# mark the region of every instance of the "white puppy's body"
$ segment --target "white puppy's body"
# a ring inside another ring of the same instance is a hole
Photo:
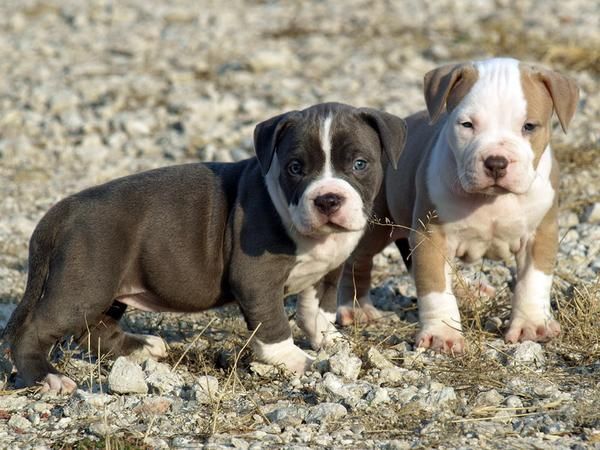
[[[558,168],[549,145],[552,111],[556,111],[564,130],[573,115],[577,99],[577,88],[571,80],[557,73],[524,64],[512,59],[499,58],[473,63],[442,67],[427,74],[425,78],[425,94],[429,114],[419,113],[407,118],[409,132],[406,148],[399,162],[399,170],[386,170],[385,190],[376,200],[375,213],[413,231],[400,227],[390,234],[389,227],[371,227],[348,262],[340,285],[338,319],[343,325],[351,322],[356,312],[350,300],[356,295],[363,317],[372,318],[378,316],[368,297],[372,256],[393,240],[408,238],[412,249],[412,267],[417,289],[421,328],[417,336],[417,345],[448,351],[461,351],[464,345],[458,308],[452,288],[452,260],[457,257],[470,262],[484,257],[505,260],[516,257],[518,279],[514,295],[511,322],[505,338],[509,341],[545,340],[555,336],[560,329],[550,312],[550,292],[553,266],[557,247],[557,228],[556,224]]]

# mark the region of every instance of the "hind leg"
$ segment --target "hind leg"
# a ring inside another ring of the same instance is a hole
[[[126,305],[116,300],[111,307],[102,316],[99,322],[85,331],[77,340],[80,346],[91,349],[95,354],[118,356],[128,355],[133,353],[143,355],[157,359],[167,357],[167,350],[164,342],[159,336],[136,334],[124,332],[119,324],[119,321],[126,310]]]

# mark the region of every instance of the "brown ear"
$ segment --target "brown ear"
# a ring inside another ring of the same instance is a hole
[[[461,101],[476,81],[478,77],[478,73],[473,64],[469,63],[442,66],[427,73],[424,78],[424,94],[431,123],[435,123],[446,108],[449,112]]]
[[[554,71],[542,68],[533,68],[538,74],[539,79],[544,83],[552,99],[554,108],[560,122],[562,129],[566,133],[569,124],[576,110],[579,97],[579,89],[576,83],[572,78]]]

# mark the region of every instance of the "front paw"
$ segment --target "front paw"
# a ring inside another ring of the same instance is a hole
[[[442,323],[443,324],[428,325],[424,326],[418,333],[416,337],[416,347],[429,348],[437,352],[453,354],[459,354],[464,352],[465,342],[462,332],[447,325]]]
[[[559,335],[561,330],[559,323],[555,319],[549,318],[542,320],[532,320],[528,318],[515,317],[511,319],[509,327],[505,335],[505,341],[508,343],[514,343],[528,341],[545,342]]]
[[[77,388],[77,384],[72,380],[66,376],[61,374],[48,374],[44,379],[39,382],[40,390],[41,393],[49,392],[59,394],[70,394]]]
[[[301,374],[310,369],[314,360],[311,356],[295,345],[291,337],[280,342],[274,343],[265,343],[256,338],[253,342],[253,348],[256,358],[262,362],[277,366],[283,366],[292,372],[297,374]]]
[[[379,320],[382,316],[381,312],[375,308],[371,303],[367,303],[360,306],[339,306],[337,312],[337,323],[342,326],[348,326],[357,323],[367,323]]]

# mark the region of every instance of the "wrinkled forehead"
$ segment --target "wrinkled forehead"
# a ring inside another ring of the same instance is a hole
[[[527,111],[527,104],[521,84],[521,72],[518,61],[509,59],[496,59],[474,63],[478,73],[478,78],[457,109],[459,114],[488,117],[493,117],[495,123],[505,121],[511,122],[517,118],[524,119]]]
[[[474,63],[478,73],[478,79],[457,109],[459,114],[478,116],[492,120],[496,125],[519,126],[526,120],[540,123],[544,123],[550,120],[553,109],[552,100],[546,87],[533,67],[511,59],[496,59]]]
[[[324,163],[329,156],[339,155],[356,148],[369,152],[374,152],[379,140],[377,133],[352,110],[345,109],[326,109],[304,112],[303,118],[287,130],[279,145],[278,152],[297,156],[299,152],[307,158]]]

